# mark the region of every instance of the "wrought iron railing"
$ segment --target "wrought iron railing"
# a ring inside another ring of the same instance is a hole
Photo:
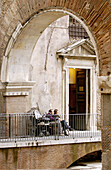
[[[13,113],[9,114],[7,113],[3,113],[1,114],[0,115],[0,142],[15,141],[32,140],[36,140],[43,139],[41,140],[50,139],[54,139],[73,138],[85,138],[100,137],[101,135],[101,115],[99,114],[75,114],[65,115],[64,118],[66,120],[65,123],[71,127],[65,131],[64,123],[61,122],[62,118],[63,120],[63,115],[60,115],[60,118],[54,117],[55,121],[50,121],[44,114],[42,117],[38,117],[31,113]]]

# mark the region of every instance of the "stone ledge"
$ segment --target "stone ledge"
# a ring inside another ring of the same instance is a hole
[[[32,89],[35,84],[35,82],[33,81],[30,81],[26,82],[5,82],[6,87],[5,88],[5,93],[4,91],[3,96],[28,96],[29,95],[29,91]]]
[[[32,140],[26,141],[11,142],[3,141],[3,143],[0,143],[0,148],[8,148],[23,147],[28,147],[37,146],[35,147],[39,146],[43,146],[56,145],[72,144],[83,143],[88,143],[97,142],[101,142],[101,137],[96,137],[94,138],[79,138],[73,139],[69,138],[71,139],[66,138],[68,139],[53,140],[43,140],[45,141],[41,140],[36,140],[30,141]]]
[[[29,94],[29,92],[27,92],[23,91],[25,92],[7,92],[3,93],[3,96],[28,96]]]

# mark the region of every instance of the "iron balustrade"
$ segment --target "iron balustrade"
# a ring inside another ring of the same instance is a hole
[[[61,123],[61,119],[63,119],[63,115],[60,115],[60,119],[55,117],[55,121],[50,121],[49,118],[48,118],[43,115],[42,117],[38,117],[31,113],[1,113],[0,116],[0,142],[15,141],[32,140],[36,140],[43,139],[41,140],[50,139],[54,139],[75,138],[87,138],[100,137],[101,135],[101,115],[99,114],[91,114],[87,113],[81,114],[76,114],[64,115],[64,119],[66,119],[67,123],[73,129],[67,129],[66,131],[66,135],[64,135],[64,128]]]

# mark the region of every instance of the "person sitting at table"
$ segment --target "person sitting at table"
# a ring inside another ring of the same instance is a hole
[[[55,121],[55,118],[53,116],[54,114],[54,110],[52,109],[50,109],[46,115],[46,118],[47,116],[50,120],[51,121]]]
[[[58,109],[55,109],[54,112],[54,116],[55,114],[57,118],[58,117],[62,125],[64,131],[64,135],[67,136],[69,135],[66,133],[66,131],[68,128],[71,132],[73,129],[69,126],[68,125],[66,121],[61,119],[58,113]]]

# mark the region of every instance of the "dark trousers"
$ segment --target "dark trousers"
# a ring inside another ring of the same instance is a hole
[[[64,132],[65,135],[66,133],[66,129],[69,129],[69,126],[68,126],[66,121],[64,120],[61,121],[61,122]]]

